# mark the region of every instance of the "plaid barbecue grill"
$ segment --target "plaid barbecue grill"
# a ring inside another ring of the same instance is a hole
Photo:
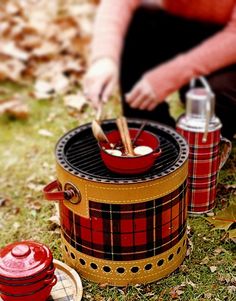
[[[92,137],[91,124],[84,125],[64,135],[59,141],[56,148],[57,164],[57,180],[47,185],[44,190],[46,199],[51,200],[60,200],[60,212],[62,239],[62,250],[65,261],[79,272],[81,276],[98,283],[105,283],[113,285],[124,285],[153,282],[170,274],[182,263],[186,253],[187,186],[188,160],[188,147],[186,141],[177,133],[171,129],[153,122],[147,124],[147,130],[160,138],[160,145],[162,153],[148,173],[133,175],[133,176],[111,173],[102,162],[96,140]],[[116,120],[108,120],[103,123],[103,129],[107,132],[116,128]],[[129,127],[140,128],[142,120],[128,120]]]
[[[219,152],[220,130],[213,131],[208,133],[207,139],[206,143],[202,142],[203,133],[192,132],[179,128],[178,127],[177,131],[184,136],[187,141],[189,145],[189,162],[188,185],[188,211],[192,213],[202,213],[207,212],[214,208],[215,204],[217,176],[220,161]]]
[[[119,261],[143,259],[154,256],[168,250],[178,242],[184,235],[186,228],[186,181],[174,191],[168,195],[144,203],[119,205],[115,204],[107,204],[90,201],[89,206],[90,218],[84,218],[77,215],[70,210],[61,203],[60,214],[61,212],[62,231],[65,239],[78,251],[97,258]]]

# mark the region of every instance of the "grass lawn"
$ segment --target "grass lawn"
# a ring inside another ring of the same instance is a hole
[[[15,91],[25,94],[25,98],[30,108],[30,117],[25,121],[15,120],[5,116],[0,117],[0,168],[1,172],[0,183],[0,248],[11,242],[27,239],[40,241],[50,246],[55,258],[62,260],[60,246],[60,229],[56,222],[56,212],[54,204],[43,200],[42,189],[44,185],[56,178],[54,148],[56,143],[61,136],[74,127],[92,121],[93,113],[89,108],[82,114],[78,120],[70,116],[62,101],[59,97],[55,99],[38,101],[31,99],[24,88],[13,86],[4,82],[0,87],[0,91],[4,88],[9,95]],[[227,238],[224,231],[212,231],[212,226],[202,217],[189,218],[189,238],[193,245],[193,249],[191,253],[185,260],[180,268],[168,277],[157,282],[147,285],[139,285],[123,288],[111,287],[95,284],[83,279],[84,293],[83,300],[109,301],[116,300],[157,300],[161,301],[168,300],[224,300],[231,301],[236,300],[236,244]],[[220,174],[217,198],[217,210],[227,205],[229,201],[236,202],[235,186],[236,182],[236,140],[234,146],[232,154]],[[106,107],[107,117],[114,117],[119,109],[118,105],[115,101]]]

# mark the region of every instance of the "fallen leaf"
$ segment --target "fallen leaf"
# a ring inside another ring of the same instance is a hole
[[[52,137],[53,135],[51,132],[45,129],[41,129],[38,131],[39,135],[47,137]]]
[[[48,98],[54,95],[61,94],[62,94],[68,91],[70,84],[69,79],[65,76],[61,74],[57,74],[56,76],[54,73],[54,76],[50,78],[46,79],[40,79],[36,81],[35,86],[35,91],[34,93],[37,98]]]
[[[2,207],[6,206],[10,203],[10,199],[3,197],[0,196],[0,207]]]
[[[101,283],[100,285],[99,283],[99,288],[104,289],[108,287],[110,285],[107,283]]]
[[[25,69],[25,64],[20,61],[16,59],[12,58],[5,58],[3,63],[0,64],[0,80],[4,80],[8,79],[13,81],[16,82],[20,81],[20,79]]]
[[[43,190],[44,186],[44,185],[31,182],[32,183],[28,183],[27,185],[27,189],[28,187],[29,189],[34,191],[37,192],[41,192]]]
[[[234,239],[236,239],[236,229],[233,229],[228,231],[229,237],[229,238],[233,240]]]
[[[39,79],[40,80],[37,80],[34,87],[35,89],[35,93],[39,93],[41,96],[41,94],[44,95],[48,95],[53,93],[53,88],[52,86],[48,81]]]
[[[214,212],[210,211],[212,212],[208,212],[205,214],[209,217],[211,217],[215,216]]]
[[[213,226],[214,224],[214,229],[228,230],[233,223],[236,223],[236,202],[232,202],[227,208],[223,210],[218,212],[214,217],[207,217],[206,220],[212,224]]]
[[[186,281],[186,285],[187,284],[193,287],[194,289],[197,285],[190,280],[187,279]]]
[[[189,257],[193,251],[194,247],[193,243],[189,237],[187,241],[187,246],[186,257]]]
[[[203,265],[207,265],[208,264],[210,259],[209,258],[207,255],[206,257],[203,257],[205,258],[201,260],[200,264]]]
[[[213,255],[218,255],[222,253],[226,253],[227,252],[224,248],[220,247],[219,247],[215,249],[213,253],[215,254]]]
[[[57,74],[59,75],[56,75],[52,83],[53,83],[53,85],[55,93],[64,93],[68,91],[70,83],[68,78],[65,76],[61,74]]]
[[[49,220],[50,222],[60,227],[60,219],[58,215],[55,215],[49,218]]]
[[[0,16],[1,20],[0,25],[0,58],[1,62],[0,67],[0,80],[10,80],[16,82],[23,83],[29,80],[35,80],[35,89],[32,95],[39,99],[48,99],[53,97],[58,94],[63,95],[67,94],[75,84],[80,84],[81,76],[84,72],[88,56],[88,45],[91,39],[92,25],[96,9],[97,0],[87,2],[75,3],[71,1],[45,0],[33,1],[4,1],[1,5]],[[24,110],[17,108],[14,114],[22,118],[27,115],[28,112],[22,113]]]
[[[18,230],[20,227],[20,223],[18,222],[14,222],[13,224],[13,228],[16,230]]]
[[[10,14],[14,15],[20,12],[20,8],[18,4],[16,3],[8,2],[6,5],[6,11],[9,15]]]
[[[32,53],[32,55],[36,56],[37,57],[49,57],[54,56],[59,54],[60,50],[57,44],[49,41],[46,41],[42,42],[41,46],[34,49]]]
[[[33,199],[33,200],[28,201],[27,203],[27,207],[31,209],[32,210],[36,210],[34,211],[38,212],[40,211],[42,207],[42,203],[39,201]]]
[[[210,300],[212,296],[212,293],[204,293],[204,296],[202,296],[208,300]]]
[[[7,99],[0,101],[0,115],[6,113],[11,116],[15,117],[19,119],[25,119],[27,118],[29,114],[29,110],[28,107],[18,95],[14,96],[13,96],[9,99]]]
[[[14,117],[18,119],[27,119],[29,115],[29,110],[28,106],[24,103],[19,103],[15,105],[10,108],[9,107],[6,111],[6,113],[9,115]]]
[[[236,277],[235,277],[230,274],[220,274],[218,278],[218,281],[222,282],[221,283],[229,285],[229,284],[236,285]]]
[[[10,210],[11,214],[16,215],[20,212],[21,209],[18,207],[14,206],[10,208]]]
[[[77,94],[71,94],[64,97],[64,103],[69,109],[74,110],[78,112],[82,112],[88,105],[88,103],[86,99],[82,94],[78,92]]]
[[[6,101],[2,101],[0,104],[0,115],[4,113],[8,110],[12,108],[13,107],[18,104],[18,100],[4,100]]]
[[[228,286],[227,289],[230,295],[231,294],[235,294],[236,292],[236,286]]]
[[[209,267],[211,272],[214,273],[217,269],[217,267],[215,266],[211,266]]]
[[[236,189],[236,184],[229,184],[224,186],[226,187],[224,188],[229,189]]]
[[[30,55],[25,51],[17,47],[14,41],[0,41],[0,53],[4,54],[9,56],[23,61],[27,61],[29,59]]]
[[[181,289],[187,286],[186,285],[182,286],[184,285],[178,285],[180,286],[173,287],[170,291],[170,295],[172,299],[179,299],[179,296],[183,294],[185,292]]]

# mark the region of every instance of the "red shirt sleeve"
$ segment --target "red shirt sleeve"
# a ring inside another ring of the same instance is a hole
[[[102,0],[97,13],[94,25],[93,39],[91,49],[91,60],[93,61],[101,57],[109,57],[118,63],[120,58],[121,50],[122,50],[124,37],[128,26],[134,11],[139,5],[141,0]]]
[[[223,30],[219,32],[202,43],[188,52],[179,55],[168,62],[158,66],[147,73],[144,76],[152,86],[159,100],[163,100],[170,94],[177,90],[189,82],[192,77],[203,75],[207,75],[219,69],[227,66],[236,63],[236,6],[235,4],[230,20]]]

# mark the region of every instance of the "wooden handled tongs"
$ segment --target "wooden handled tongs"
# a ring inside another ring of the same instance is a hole
[[[96,116],[96,119],[93,120],[91,125],[93,134],[97,141],[101,142],[105,142],[109,143],[110,147],[113,148],[115,148],[114,147],[113,143],[110,143],[100,124],[101,120],[102,112],[102,103],[98,108]]]

